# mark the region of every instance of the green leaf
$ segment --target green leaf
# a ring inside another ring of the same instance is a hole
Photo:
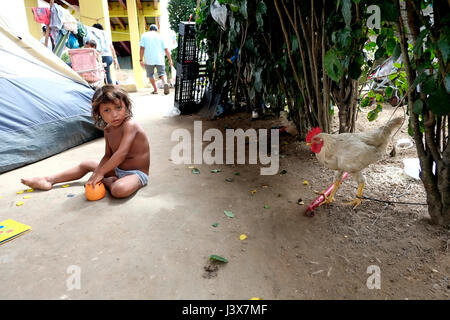
[[[228,260],[226,258],[216,255],[215,256],[214,254],[210,256],[210,260],[213,260],[225,263],[228,263]]]
[[[266,14],[267,10],[267,6],[265,5],[264,1],[260,1],[257,6],[256,11],[257,13]]]
[[[287,173],[287,170],[283,169],[284,170],[280,171],[280,175],[283,175]]]
[[[393,51],[393,61],[395,62],[400,57],[401,53],[401,48],[400,43],[397,43]]]
[[[368,43],[364,46],[365,50],[370,51],[374,50],[376,47],[377,46],[375,42],[372,41]]]
[[[325,69],[327,74],[333,81],[338,82],[343,75],[344,71],[341,63],[339,59],[337,58],[335,50],[331,49],[325,55],[324,59]]]
[[[256,14],[256,19],[258,27],[258,28],[262,28],[264,24],[263,17],[262,19],[262,14],[258,12]]]
[[[269,209],[270,207],[270,206],[266,204],[265,206],[264,204],[264,209]]]
[[[381,94],[377,93],[376,96],[376,101],[379,102],[384,102],[384,98]]]
[[[351,0],[343,0],[342,4],[342,8],[341,10],[346,26],[350,26],[352,17],[352,5]]]
[[[443,87],[439,87],[436,91],[430,94],[427,99],[427,105],[430,110],[435,114],[438,116],[443,116],[450,113],[450,96],[445,90]]]
[[[298,40],[296,36],[294,35],[292,38],[292,42],[291,46],[292,48],[292,52],[294,52],[298,50],[299,46]]]
[[[445,86],[447,93],[450,93],[450,74],[447,74],[445,78]]]
[[[217,226],[218,228],[218,223],[216,222],[217,223],[213,223],[212,226],[216,228]]]
[[[383,20],[391,22],[395,22],[399,16],[399,12],[395,4],[391,1],[384,1],[380,4],[381,14],[381,18],[382,22]]]
[[[442,40],[439,40],[437,44],[438,44],[439,50],[441,51],[443,59],[444,59],[444,63],[447,63],[450,53],[450,48],[449,41],[445,39],[440,39]]]
[[[193,174],[200,174],[200,170],[196,168],[193,168],[192,171]]]
[[[364,98],[361,102],[360,106],[363,108],[364,108],[370,105],[371,103],[371,99],[369,97],[365,97],[367,98]]]
[[[247,18],[248,20],[247,5],[247,0],[244,0],[240,7],[240,12],[246,20]]]
[[[395,39],[391,38],[389,38],[386,43],[386,50],[389,56],[393,52],[396,47],[396,43]]]
[[[413,105],[413,109],[412,109],[414,113],[419,114],[421,114],[423,109],[423,101],[420,99],[419,99],[415,101]]]
[[[228,210],[224,210],[224,214],[228,217],[230,218],[234,218],[235,216],[233,212]]]
[[[378,113],[375,108],[374,110],[370,111],[367,116],[367,118],[369,121],[373,121],[378,117]]]
[[[379,112],[383,111],[382,110],[382,108],[381,104],[378,103],[376,108],[368,113],[367,117],[369,121],[373,121],[377,119]]]
[[[385,93],[386,97],[390,98],[392,95],[394,91],[395,90],[391,87],[389,86],[385,89]]]
[[[375,98],[375,92],[372,90],[370,90],[367,94],[368,97],[371,98]]]
[[[385,54],[385,48],[381,47],[376,50],[378,51],[376,51],[374,56],[375,60],[382,59]]]

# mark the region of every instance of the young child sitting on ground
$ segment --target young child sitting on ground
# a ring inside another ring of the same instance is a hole
[[[26,179],[20,179],[22,183],[34,189],[50,190],[54,184],[80,179],[89,172],[94,172],[86,183],[94,186],[99,182],[103,182],[114,198],[124,198],[129,196],[139,189],[147,184],[150,164],[150,151],[148,139],[141,126],[132,119],[131,101],[126,91],[112,85],[106,85],[97,89],[92,98],[92,116],[96,125],[104,130],[104,134],[106,146],[104,155],[100,162],[93,160],[87,160],[82,162],[77,166],[59,173],[43,177],[38,177]]]

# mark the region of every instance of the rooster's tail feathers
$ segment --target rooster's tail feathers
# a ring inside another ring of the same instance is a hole
[[[390,136],[396,128],[398,128],[402,124],[404,120],[403,117],[398,117],[389,121],[383,128],[383,133]]]

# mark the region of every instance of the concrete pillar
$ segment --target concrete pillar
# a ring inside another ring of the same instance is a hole
[[[111,33],[110,20],[109,16],[108,1],[106,0],[79,0],[80,16],[80,20],[84,25],[91,26],[96,23],[99,23],[103,26],[105,33],[109,35],[112,40]],[[116,76],[114,67],[113,63],[110,68],[113,85],[116,81]]]
[[[138,23],[138,18],[136,2],[135,0],[128,0],[126,1],[128,20],[130,36],[130,43],[132,56],[133,71],[137,89],[141,89],[144,88],[143,74],[143,70],[140,64],[140,45],[139,47],[140,37]]]
[[[24,0],[25,10],[28,23],[28,28],[31,35],[38,40],[40,40],[42,36],[42,33],[41,24],[35,21],[34,19],[34,15],[31,8],[34,7],[39,7],[38,2],[38,0]]]

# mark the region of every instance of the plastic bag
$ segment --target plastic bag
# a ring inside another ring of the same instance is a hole
[[[218,1],[216,0],[212,0],[212,2],[210,8],[211,15],[216,22],[220,25],[223,30],[227,30],[226,29],[227,10],[226,5],[220,5]]]
[[[172,85],[174,85],[176,81],[176,71],[175,67],[171,66],[171,76],[170,80]]]

